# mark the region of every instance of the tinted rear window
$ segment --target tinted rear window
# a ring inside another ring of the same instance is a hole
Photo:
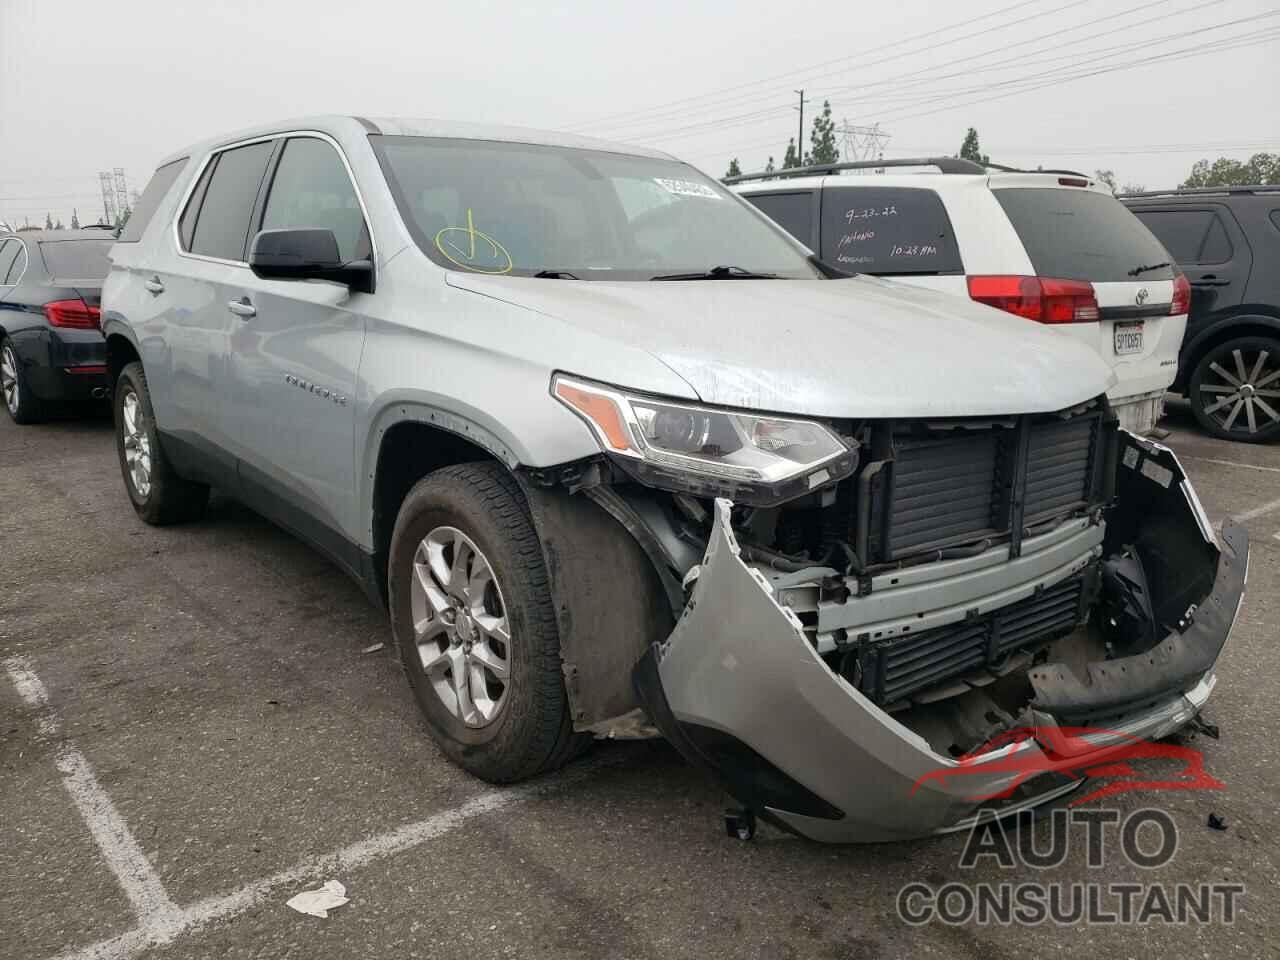
[[[1037,276],[1105,282],[1172,279],[1175,267],[1165,266],[1134,273],[1141,267],[1154,267],[1172,259],[1157,238],[1122,204],[1112,196],[1075,188],[1005,188],[992,191],[1024,244]]]
[[[275,141],[265,141],[246,146],[227,150],[218,155],[217,162],[197,216],[191,247],[193,253],[229,260],[243,261],[252,210],[270,157],[275,145]]]
[[[157,169],[137,201],[119,238],[119,242],[138,242],[160,203],[167,194],[175,179],[187,163],[187,158],[181,158]]]
[[[83,239],[85,240],[44,241],[39,244],[41,253],[50,276],[59,279],[77,279],[100,280],[106,277],[110,268],[108,252],[115,241],[111,239]]]
[[[782,194],[747,194],[743,197],[807,247],[813,243],[814,207],[812,192],[799,192]]]
[[[921,188],[875,187],[827,187],[822,194],[821,232],[821,259],[838,269],[853,273],[880,275],[943,274],[963,272],[963,266],[945,207],[935,191]]]

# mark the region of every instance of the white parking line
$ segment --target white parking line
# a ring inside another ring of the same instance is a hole
[[[57,960],[131,960],[147,949],[166,945],[213,922],[233,917],[255,908],[280,887],[295,887],[310,880],[354,870],[435,839],[474,819],[561,789],[585,778],[598,769],[618,763],[617,759],[578,765],[555,779],[484,792],[459,806],[348,845],[336,851],[304,859],[292,867],[223,895],[208,897],[180,908],[166,894],[159,878],[93,774],[88,762],[68,741],[57,750],[56,762],[65,786],[137,913],[138,926],[120,935],[60,954]],[[47,692],[25,658],[11,656],[3,665],[22,699],[36,712],[39,735],[49,737],[59,733],[60,721],[50,707]]]
[[[63,783],[103,854],[105,860],[144,924],[158,924],[168,922],[178,909],[165,892],[158,876],[109,798],[96,779],[89,763],[69,740],[57,746],[55,764],[63,779]],[[34,710],[38,710],[37,727],[42,737],[53,737],[59,732],[60,724],[56,714],[50,709],[46,689],[22,656],[5,660],[6,671],[22,699]]]
[[[1265,515],[1280,509],[1280,499],[1276,499],[1235,515],[1231,518],[1238,523],[1243,523]]]
[[[1226,466],[1243,468],[1267,472],[1280,473],[1280,468],[1219,459],[1201,457],[1184,454],[1179,454],[1177,459],[1191,461],[1208,463]]]

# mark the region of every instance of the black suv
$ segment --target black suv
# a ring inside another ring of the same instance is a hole
[[[1120,198],[1163,243],[1191,282],[1191,307],[1173,389],[1185,393],[1201,426],[1216,437],[1257,443],[1280,436],[1280,186],[1241,186],[1126,195]]]

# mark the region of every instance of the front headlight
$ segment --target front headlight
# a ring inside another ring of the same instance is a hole
[[[552,393],[589,424],[606,453],[638,479],[653,486],[711,496],[729,496],[739,502],[756,505],[778,503],[826,485],[852,473],[857,463],[856,452],[827,427],[815,422],[713,408],[640,396],[558,374],[553,380]]]

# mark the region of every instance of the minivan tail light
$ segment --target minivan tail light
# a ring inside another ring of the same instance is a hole
[[[43,310],[51,326],[63,328],[80,329],[100,329],[100,311],[98,307],[90,306],[78,299],[48,302],[44,305]]]
[[[1175,278],[1171,304],[1169,312],[1171,316],[1189,313],[1191,294],[1190,284],[1186,276],[1179,271]]]
[[[1091,284],[1085,281],[1045,278],[1030,276],[970,276],[967,281],[970,296],[973,300],[1040,323],[1057,324],[1091,322],[1099,320],[1099,310],[1094,290]]]

